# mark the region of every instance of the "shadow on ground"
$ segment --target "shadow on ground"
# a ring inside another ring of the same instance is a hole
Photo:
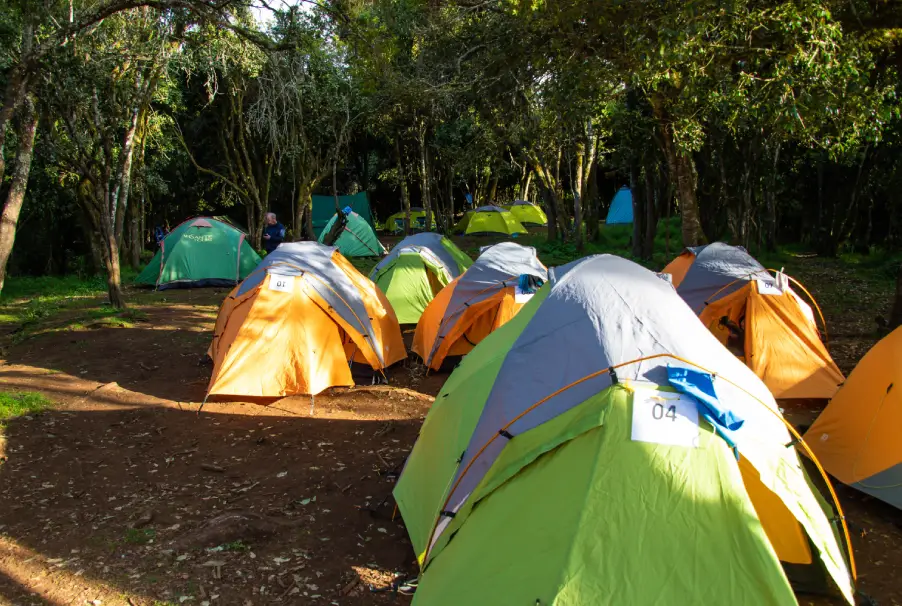
[[[90,395],[82,406],[16,419],[6,427],[5,461],[0,469],[0,509],[3,513],[0,546],[0,602],[18,604],[82,604],[91,602],[141,604],[199,602],[218,596],[218,604],[268,603],[282,596],[298,603],[341,600],[359,604],[385,604],[388,594],[373,594],[354,579],[385,584],[393,571],[411,572],[416,565],[400,519],[393,520],[390,499],[374,512],[393,487],[392,470],[398,470],[417,434],[427,404],[421,400],[360,393],[318,399],[318,417],[308,417],[306,400],[286,399],[278,410],[249,405],[209,405],[201,415],[167,406],[134,404],[147,396],[136,394],[131,399],[103,392]],[[58,400],[72,400],[71,390],[44,390]]]

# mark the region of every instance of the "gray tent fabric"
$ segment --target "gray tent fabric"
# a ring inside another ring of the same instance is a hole
[[[759,279],[773,283],[774,279],[761,264],[750,255],[744,248],[731,246],[720,241],[706,246],[690,248],[696,257],[677,289],[678,293],[696,314],[701,313],[707,303],[721,298],[741,288],[750,280]]]
[[[539,206],[536,204],[532,204],[534,203],[524,200],[517,200],[513,202],[512,206],[519,206],[524,205],[535,206]]]
[[[475,212],[506,212],[505,209],[495,205],[487,205],[476,208]]]
[[[433,257],[438,259],[453,280],[460,275],[459,266],[453,256],[442,243],[443,235],[431,232],[423,232],[408,236],[399,242],[374,268],[369,275],[370,279],[374,279],[383,270],[394,262],[403,250],[419,250],[423,249],[431,253]]]
[[[383,365],[382,345],[376,335],[359,291],[340,268],[332,262],[332,256],[338,249],[312,241],[281,243],[274,251],[265,257],[256,270],[241,283],[236,293],[239,296],[257,287],[264,280],[266,275],[299,276],[310,273],[313,278],[308,283],[349,325],[370,341],[376,354]]]
[[[674,354],[715,373],[718,395],[752,426],[766,425],[765,435],[789,435],[780,419],[765,408],[777,409],[775,401],[764,384],[749,368],[731,354],[699,321],[669,283],[636,263],[611,255],[595,255],[549,270],[549,280],[520,313],[533,315],[505,357],[471,439],[461,460],[452,487],[466,467],[473,465],[450,496],[446,510],[456,512],[491,467],[508,440],[494,440],[474,462],[474,456],[506,424],[545,397],[592,374],[615,365],[658,354]],[[604,374],[568,388],[517,420],[507,431],[515,437],[563,413],[612,385],[612,374]],[[694,368],[667,356],[628,365],[615,370],[618,380],[643,381],[667,385],[666,365]],[[485,339],[478,347],[492,347],[492,338],[506,338],[503,327]],[[468,365],[468,356],[454,372],[466,373],[477,371]],[[451,519],[443,517],[433,539],[433,544]],[[753,398],[720,377],[728,379],[750,391]]]
[[[502,242],[497,244],[480,248],[480,255],[458,280],[439,328],[438,335],[425,363],[429,364],[441,342],[450,331],[468,306],[473,305],[494,295],[499,290],[516,284],[520,275],[532,275],[547,281],[547,271],[538,259],[535,248],[523,246],[510,242]]]

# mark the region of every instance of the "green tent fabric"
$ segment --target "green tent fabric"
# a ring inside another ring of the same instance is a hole
[[[440,234],[426,232],[412,235],[399,242],[391,251],[371,272],[370,278],[384,293],[392,305],[401,324],[415,324],[438,291],[460,275],[472,264],[472,260],[451,241]]]
[[[336,212],[335,199],[333,195],[312,195],[312,202],[313,213],[312,224],[315,234],[323,229]],[[368,197],[366,192],[361,192],[356,194],[339,196],[339,209],[349,207],[360,216],[374,229],[376,228],[373,217]]]
[[[796,604],[790,579],[802,572],[820,571],[821,591],[830,591],[828,576],[850,604],[854,598],[845,547],[831,521],[838,515],[815,488],[794,448],[775,401],[761,381],[709,334],[666,281],[633,262],[603,254],[549,270],[549,280],[514,318],[481,341],[453,372],[434,402],[394,492],[422,570],[413,604],[436,606],[468,604],[508,604],[572,606],[591,604]],[[711,371],[718,401],[743,422],[728,435],[714,430],[695,399],[668,386],[669,367]],[[676,400],[680,416],[655,415],[655,408]]]
[[[340,214],[335,213],[321,231],[318,241],[336,247],[346,257],[366,257],[381,256],[386,253],[384,246],[380,243],[373,229],[361,216],[354,212],[347,213],[342,211],[344,224],[337,238],[331,242],[325,242]]]
[[[247,240],[245,234],[228,223],[210,217],[196,217],[180,224],[167,235],[157,253],[136,279],[136,285],[154,286],[160,289],[184,287],[222,286],[235,285],[249,275],[260,262],[260,257]]]

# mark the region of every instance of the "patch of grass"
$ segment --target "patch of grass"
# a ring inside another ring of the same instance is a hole
[[[42,412],[52,406],[52,402],[40,393],[34,392],[8,392],[0,391],[0,423],[1,423],[20,416]]]
[[[147,544],[155,538],[156,534],[154,529],[139,529],[131,528],[126,531],[124,539],[125,543],[136,545],[143,545]]]
[[[245,552],[250,550],[250,546],[244,543],[240,540],[238,540],[222,545],[224,551]]]
[[[73,276],[48,276],[34,277],[30,276],[12,277],[8,279],[0,296],[0,303],[21,299],[49,299],[73,297],[96,296],[106,294],[106,280],[103,276],[83,277]]]

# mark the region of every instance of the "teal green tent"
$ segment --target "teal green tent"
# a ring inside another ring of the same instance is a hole
[[[180,224],[165,237],[158,252],[137,278],[136,284],[160,289],[184,287],[231,286],[241,281],[255,269],[261,259],[247,240],[245,234],[230,224],[210,217],[196,217]]]
[[[321,231],[335,214],[335,197],[331,195],[312,195],[312,206],[313,210],[312,223],[315,232]],[[366,192],[361,192],[354,195],[339,196],[339,208],[350,208],[359,215],[375,230],[375,226],[369,202]]]
[[[386,255],[386,250],[377,237],[371,225],[366,222],[360,215],[346,207],[341,213],[335,213],[322,230],[318,239],[319,242],[336,247],[346,257],[376,257]],[[336,226],[336,221],[340,222]]]

